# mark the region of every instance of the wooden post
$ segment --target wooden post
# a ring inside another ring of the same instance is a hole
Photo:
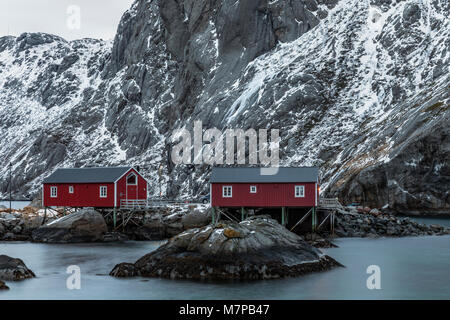
[[[214,226],[215,222],[215,208],[213,207],[211,207],[212,211],[212,223]]]
[[[331,215],[331,234],[334,235],[334,231],[335,217],[335,211],[333,211]]]
[[[44,210],[44,217],[42,223],[42,225],[44,225],[46,220],[47,214],[47,207],[45,207]]]
[[[241,207],[241,221],[245,220],[245,211],[244,207]]]
[[[114,207],[113,212],[113,225],[114,229],[116,228],[117,220],[117,211],[116,207]]]
[[[216,223],[218,223],[220,221],[221,217],[221,212],[218,206],[217,210]]]
[[[316,230],[316,216],[315,207],[313,207],[312,210],[312,231],[315,232]]]
[[[282,225],[284,226],[286,225],[285,216],[285,207],[282,207],[282,218],[281,216],[282,220]]]
[[[286,224],[290,223],[289,222],[289,207],[286,207]]]

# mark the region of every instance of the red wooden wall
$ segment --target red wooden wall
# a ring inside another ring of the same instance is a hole
[[[120,199],[132,199],[147,200],[147,189],[148,187],[147,182],[142,176],[132,169],[117,182],[117,206],[120,206]],[[126,177],[132,172],[136,173],[138,177],[138,186],[128,186],[127,188],[126,181]]]
[[[48,207],[52,206],[59,207],[114,207],[114,183],[103,183],[99,184],[95,183],[79,184],[63,183],[57,184],[44,184],[43,191],[44,189],[44,206]],[[100,198],[100,186],[107,186],[107,198]],[[50,186],[57,186],[57,197],[53,199],[50,195]],[[69,193],[69,186],[74,186],[74,194]]]
[[[217,207],[309,207],[316,206],[316,183],[213,183],[211,186],[211,198],[212,206]],[[295,186],[300,185],[305,186],[305,197],[295,198]],[[224,198],[222,195],[222,186],[232,186],[232,198]],[[257,193],[250,193],[250,186],[257,186]]]

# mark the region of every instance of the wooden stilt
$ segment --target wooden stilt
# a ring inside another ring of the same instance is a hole
[[[286,225],[285,212],[285,207],[282,207],[282,215],[281,219],[282,221],[282,225],[284,226]]]
[[[114,207],[113,212],[113,225],[114,229],[116,228],[117,220],[117,211],[116,207]]]
[[[214,226],[215,222],[215,208],[213,207],[211,207],[212,217],[212,223]]]
[[[334,235],[335,223],[335,211],[333,211],[331,215],[331,222],[330,220],[331,224],[330,228],[331,230],[331,234]]]
[[[217,207],[217,211],[216,222],[217,223],[220,221],[221,217],[221,211],[219,207]]]
[[[245,220],[245,208],[243,207],[241,207],[241,221]]]
[[[45,207],[44,210],[44,217],[42,223],[42,225],[44,225],[46,220],[47,214],[47,207]]]
[[[313,207],[312,210],[312,231],[315,232],[316,230],[316,225],[317,221],[315,207]]]
[[[290,208],[286,207],[286,219],[285,217],[286,221],[286,226],[289,222],[289,209]]]

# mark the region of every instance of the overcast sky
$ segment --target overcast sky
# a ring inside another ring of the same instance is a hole
[[[24,32],[44,32],[58,35],[68,40],[72,40],[87,37],[107,40],[114,38],[120,19],[124,12],[130,8],[134,0],[0,0],[0,36],[9,35],[17,36]]]

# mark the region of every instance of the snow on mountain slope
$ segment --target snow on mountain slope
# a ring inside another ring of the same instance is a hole
[[[15,174],[13,188],[17,194],[37,193],[41,179],[57,167],[64,166],[135,164],[141,166],[154,185],[152,192],[182,197],[207,191],[208,166],[175,166],[170,159],[171,144],[170,137],[175,128],[192,128],[194,120],[202,120],[205,128],[278,128],[281,135],[281,165],[321,165],[323,191],[347,201],[358,201],[375,206],[388,205],[399,211],[448,212],[450,183],[449,156],[449,34],[449,1],[429,0],[386,1],[381,0],[301,1],[244,1],[218,0],[205,3],[189,0],[146,1],[138,0],[123,17],[113,44],[87,39],[71,42],[45,34],[25,34],[18,38],[0,37],[0,145],[1,177],[7,177],[7,162],[12,161]],[[0,194],[9,190],[4,179],[0,184]]]

